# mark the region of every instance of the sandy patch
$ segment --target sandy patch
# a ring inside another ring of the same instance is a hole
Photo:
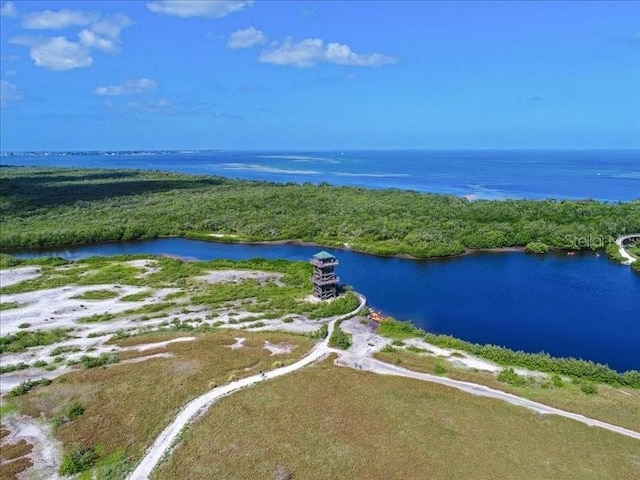
[[[292,344],[285,343],[274,344],[265,340],[263,348],[271,352],[272,357],[274,355],[288,354],[292,352],[295,347]]]
[[[168,352],[164,353],[158,353],[146,356],[133,358],[116,363],[121,364],[140,363],[151,359],[158,358],[172,358],[174,355],[171,353]]]
[[[140,260],[133,260],[125,262],[127,264],[141,270],[141,272],[137,277],[145,277],[151,274],[158,272],[160,270],[157,266],[157,260],[138,259]]]
[[[10,414],[3,418],[3,424],[11,433],[2,441],[7,441],[11,443],[15,443],[23,439],[27,442],[33,445],[33,449],[28,456],[33,463],[33,466],[25,471],[20,478],[28,478],[49,479],[54,480],[59,479],[58,471],[62,454],[62,444],[54,438],[52,434],[52,428],[49,423],[18,414]]]
[[[242,348],[244,347],[244,343],[246,339],[243,337],[235,337],[236,342],[234,344],[227,346],[232,349],[234,349],[233,350]]]
[[[465,352],[438,347],[420,339],[407,339],[404,344],[428,350],[428,354],[444,357],[447,360],[456,366],[465,368],[488,371],[494,373],[502,371],[505,367],[484,359],[473,356]],[[513,367],[514,371],[519,375],[543,378],[549,377],[546,373],[531,371],[523,368]]]
[[[12,285],[31,279],[35,278],[41,275],[41,268],[34,266],[28,266],[26,267],[20,267],[0,270],[0,286],[4,287]]]
[[[77,319],[105,313],[116,314],[156,302],[169,293],[178,289],[160,289],[152,296],[137,302],[122,302],[117,298],[98,300],[86,300],[74,298],[88,291],[105,289],[110,290],[117,289],[115,284],[101,285],[62,287],[2,296],[4,302],[15,302],[21,305],[20,308],[5,310],[2,314],[2,335],[9,335],[21,330],[18,326],[23,323],[30,323],[29,329],[77,328],[78,324]],[[123,286],[118,286],[119,296],[123,296],[146,291],[145,287]],[[83,324],[90,328],[90,324]]]
[[[238,236],[235,234],[228,234],[216,233],[212,233],[207,235],[214,238],[223,238],[228,237],[235,238]]]
[[[137,345],[131,348],[131,349],[139,351],[145,351],[153,349],[166,347],[168,345],[174,343],[193,341],[196,340],[196,337],[180,337],[170,340],[161,342],[146,344]]]
[[[248,279],[258,280],[261,284],[272,281],[281,286],[284,284],[281,282],[282,274],[258,271],[242,270],[214,270],[203,276],[197,277],[198,280],[205,281],[212,284],[221,283],[239,282]]]

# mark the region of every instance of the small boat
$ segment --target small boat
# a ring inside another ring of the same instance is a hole
[[[567,255],[570,256],[574,256],[575,254],[575,252],[571,251],[567,252]]]

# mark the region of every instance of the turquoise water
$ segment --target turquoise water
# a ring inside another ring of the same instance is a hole
[[[196,174],[220,175],[235,178],[279,182],[307,182],[359,186],[370,188],[398,188],[486,199],[523,198],[537,199],[550,197],[567,199],[588,198],[610,201],[628,201],[640,198],[640,150],[525,150],[404,151],[245,152],[227,151],[191,152],[157,152],[46,154],[3,155],[0,160],[1,165],[19,165],[124,168],[162,170]]]
[[[367,296],[369,305],[399,319],[408,320],[430,332],[450,334],[472,342],[491,343],[529,352],[545,351],[555,356],[572,356],[606,364],[620,371],[640,368],[640,275],[595,253],[587,253],[574,256],[548,254],[543,256],[535,256],[522,253],[484,253],[449,259],[433,260],[416,260],[380,257],[344,250],[326,249],[339,259],[338,273],[342,281]],[[166,238],[138,242],[93,244],[26,253],[27,256],[52,255],[75,259],[96,255],[139,254],[169,254],[191,259],[227,258],[236,260],[258,257],[307,261],[319,248],[310,246],[225,244],[174,238]]]

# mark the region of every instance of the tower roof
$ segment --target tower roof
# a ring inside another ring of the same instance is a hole
[[[335,257],[329,253],[325,251],[320,251],[322,252],[316,253],[317,254],[313,255],[313,258],[321,260],[333,259]]]

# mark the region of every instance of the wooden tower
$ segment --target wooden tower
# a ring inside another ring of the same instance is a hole
[[[314,296],[323,300],[337,297],[337,286],[339,279],[335,274],[335,266],[338,265],[338,260],[332,255],[325,251],[322,251],[312,256],[310,262],[314,267],[314,272],[312,278]]]

